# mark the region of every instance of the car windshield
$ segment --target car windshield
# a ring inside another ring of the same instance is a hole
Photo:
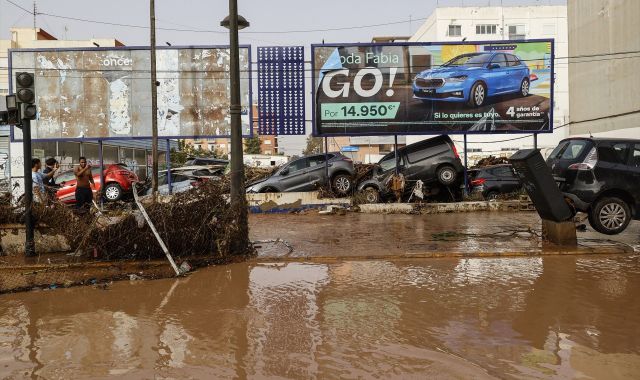
[[[481,67],[487,64],[491,56],[490,54],[469,54],[465,55],[462,55],[452,59],[443,65],[443,67],[460,66]]]
[[[390,154],[382,159],[379,163],[379,165],[383,172],[385,172],[396,167],[395,158],[395,154]]]

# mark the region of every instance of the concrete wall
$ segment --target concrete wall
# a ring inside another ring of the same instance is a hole
[[[640,66],[640,1],[634,0],[568,0],[569,29],[569,54],[572,58],[569,63],[570,73],[571,111],[571,134],[597,134],[615,131],[606,135],[620,137],[640,137],[640,96],[640,76],[637,71]],[[615,117],[610,115],[631,113],[631,114]],[[631,54],[619,54],[624,52],[636,52]]]

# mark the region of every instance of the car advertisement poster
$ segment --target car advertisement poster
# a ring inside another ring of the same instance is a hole
[[[314,136],[358,135],[500,133],[537,133],[552,132],[553,76],[554,40],[529,40],[525,41],[508,41],[440,43],[338,44],[312,45],[314,102]]]

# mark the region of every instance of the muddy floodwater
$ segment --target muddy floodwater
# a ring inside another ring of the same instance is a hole
[[[0,378],[88,379],[111,378],[127,379],[282,378],[405,378],[482,379],[487,378],[640,379],[640,257],[637,253],[618,255],[564,256],[493,258],[388,259],[315,262],[249,262],[203,269],[183,279],[116,282],[107,287],[81,287],[0,295]]]

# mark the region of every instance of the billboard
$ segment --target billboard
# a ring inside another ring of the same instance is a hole
[[[312,60],[314,99],[314,136],[358,135],[501,133],[531,133],[552,132],[553,88],[553,64],[554,40],[528,40],[524,41],[456,42],[448,43],[334,44],[312,45]]]
[[[35,91],[38,116],[32,123],[32,136],[34,140],[98,140],[148,138],[152,136],[150,54],[149,47],[124,47],[119,48],[43,49],[16,49],[9,52],[9,72],[13,82],[16,72],[26,71],[35,73]],[[230,98],[229,51],[227,47],[204,46],[200,47],[158,47],[156,60],[158,87],[158,133],[160,138],[183,138],[218,137],[230,135]],[[241,46],[240,53],[242,123],[243,135],[250,135],[251,97],[250,46]],[[13,141],[21,140],[21,130],[13,127]]]
[[[258,122],[259,126],[258,130],[260,135],[305,135],[305,109],[304,46],[273,46],[271,47],[258,47],[257,51],[258,77],[258,103],[259,115]]]

